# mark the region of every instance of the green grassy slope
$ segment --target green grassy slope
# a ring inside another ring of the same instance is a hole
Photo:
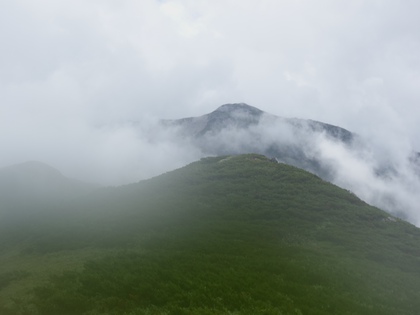
[[[323,181],[310,173],[254,155],[243,156],[207,158],[180,169],[140,183],[116,188],[109,188],[57,211],[55,216],[47,209],[44,214],[0,230],[0,314],[6,314],[232,314],[419,314],[420,307],[420,230],[364,203],[351,193]]]

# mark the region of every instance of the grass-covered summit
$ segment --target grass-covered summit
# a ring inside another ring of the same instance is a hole
[[[115,188],[109,188],[54,211],[54,216],[49,210],[18,230],[12,228],[2,229],[0,255],[0,314],[81,314],[91,315],[98,314],[408,314],[418,314],[420,307],[420,230],[365,203],[349,192],[323,181],[316,176],[296,168],[273,161],[263,156],[251,155],[206,158],[185,167],[139,183]]]

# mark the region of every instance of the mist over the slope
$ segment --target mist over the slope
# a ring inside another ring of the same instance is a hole
[[[174,141],[171,131],[160,129],[156,120],[149,119],[134,124],[129,122],[112,124],[90,125],[83,121],[72,121],[68,126],[60,121],[48,125],[33,120],[29,123],[28,121],[16,122],[9,132],[0,134],[0,141],[2,145],[2,151],[8,153],[1,157],[1,167],[32,160],[46,163],[60,170],[66,176],[104,185],[120,185],[139,181],[182,166],[199,158],[200,156],[195,149],[186,143]],[[9,135],[13,133],[13,139]]]
[[[323,134],[308,135],[310,140],[302,144],[310,156],[319,160],[330,171],[327,179],[333,183],[354,193],[363,200],[382,209],[408,220],[416,225],[420,225],[420,177],[415,171],[415,165],[409,160],[413,153],[413,148],[403,146],[399,144],[393,146],[389,143],[373,143],[368,139],[357,136],[350,145],[346,145]],[[303,141],[296,139],[298,143]]]
[[[413,223],[420,226],[420,210],[419,206],[420,198],[420,177],[415,171],[416,166],[411,163],[410,158],[414,152],[409,150],[394,152],[401,149],[400,147],[386,147],[376,146],[370,143],[360,143],[350,149],[339,143],[320,137],[316,143],[317,154],[330,166],[333,171],[333,175],[331,181],[339,186],[350,190],[363,200],[367,202]]]

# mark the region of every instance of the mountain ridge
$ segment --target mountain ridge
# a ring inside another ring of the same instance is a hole
[[[0,213],[13,213],[15,209],[21,209],[42,208],[53,203],[65,202],[91,192],[100,187],[97,185],[66,177],[58,169],[54,168],[47,164],[39,161],[28,161],[22,163],[16,164],[6,167],[0,169]]]
[[[311,151],[316,138],[324,136],[333,141],[337,141],[350,148],[359,140],[358,136],[343,128],[317,121],[294,118],[284,118],[269,114],[257,108],[244,103],[223,104],[211,113],[196,117],[191,117],[175,120],[162,120],[162,125],[166,127],[175,127],[175,133],[189,141],[206,155],[221,155],[255,153],[269,156],[294,166],[299,167],[316,174],[327,180],[332,181],[330,166],[325,164],[321,158],[317,157],[319,153]],[[265,128],[269,128],[268,135],[264,135]]]
[[[236,127],[246,128],[250,125],[258,123],[262,115],[270,116],[271,119],[278,119],[280,123],[287,123],[295,126],[301,128],[308,123],[313,130],[318,132],[323,131],[333,138],[342,139],[344,142],[350,142],[355,136],[353,133],[343,128],[333,125],[313,120],[308,120],[296,118],[285,118],[269,114],[256,107],[243,103],[228,103],[218,107],[216,110],[198,117],[190,117],[172,120],[165,120],[162,122],[166,125],[173,125],[198,124],[198,122],[205,123],[204,127],[195,134],[195,136],[203,136],[206,132],[217,131],[215,128],[224,128],[223,123],[237,122]]]

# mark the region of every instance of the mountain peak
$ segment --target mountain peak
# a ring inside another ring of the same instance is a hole
[[[255,107],[249,105],[245,103],[229,103],[221,106],[216,109],[213,113],[217,112],[230,113],[239,111],[249,113],[247,114],[259,115],[263,113],[264,112]]]

